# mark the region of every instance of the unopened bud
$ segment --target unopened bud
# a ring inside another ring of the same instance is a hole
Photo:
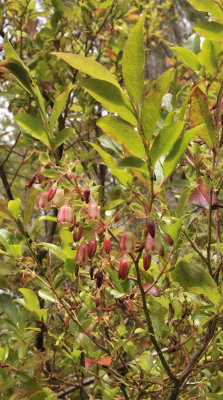
[[[74,242],[77,242],[82,238],[83,234],[84,228],[81,224],[81,226],[78,226],[74,227],[73,234],[73,238]]]
[[[167,243],[171,246],[173,245],[173,240],[169,234],[167,234],[167,236],[166,234],[164,238]]]
[[[111,240],[109,236],[107,234],[104,239],[104,249],[107,254],[109,254],[111,249]]]
[[[72,208],[69,205],[65,204],[60,209],[57,216],[57,223],[62,226],[66,227],[70,227],[74,225],[74,216]]]
[[[57,189],[57,190],[54,196],[52,201],[52,205],[57,208],[63,207],[62,206],[64,203],[64,190],[62,189]]]
[[[95,202],[91,202],[88,206],[88,219],[91,220],[98,220],[100,217],[100,208]]]
[[[114,221],[117,222],[120,220],[120,219],[122,215],[122,210],[120,210],[115,214]]]
[[[119,269],[119,278],[123,280],[128,276],[130,267],[129,268],[129,263],[126,257],[125,256],[121,259]]]
[[[48,202],[47,197],[47,192],[41,192],[38,199],[37,204],[38,211],[39,210],[49,211],[50,207],[50,202]]]
[[[47,195],[47,199],[48,201],[52,200],[56,193],[57,189],[57,185],[55,184],[53,184],[50,188]]]
[[[86,263],[88,258],[87,251],[87,247],[86,245],[82,243],[77,250],[75,261],[81,264],[82,265]]]
[[[90,195],[90,188],[87,186],[84,190],[83,195],[84,193],[84,199],[87,204],[89,203]]]
[[[32,175],[28,182],[26,186],[28,187],[26,188],[29,188],[34,184],[36,177],[35,175]]]
[[[135,250],[136,242],[134,234],[128,231],[126,231],[122,233],[119,240],[119,247],[121,251],[130,252],[134,251]]]
[[[151,236],[153,239],[155,236],[155,223],[153,221],[147,220],[146,223],[147,228],[148,232]]]
[[[88,253],[88,257],[91,259],[94,255],[96,251],[97,247],[97,243],[95,239],[91,239],[88,244],[87,253]]]
[[[95,280],[96,278],[96,282],[97,288],[100,288],[102,284],[103,278],[103,272],[100,270],[98,270],[95,275],[94,278]]]
[[[72,171],[68,170],[70,171],[67,171],[67,177],[70,181],[72,179],[74,175],[73,175]]]
[[[143,266],[145,271],[146,271],[150,268],[151,262],[151,255],[146,253],[145,251],[143,258]]]
[[[38,180],[40,184],[41,184],[44,178],[44,176],[41,170],[38,175]]]
[[[65,320],[64,321],[64,325],[67,330],[69,329],[69,316],[66,316]]]
[[[92,281],[93,279],[94,275],[93,277],[94,267],[90,267],[90,277]]]

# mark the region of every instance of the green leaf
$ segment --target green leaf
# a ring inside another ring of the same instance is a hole
[[[81,86],[93,97],[105,107],[109,112],[116,113],[120,115],[120,117],[134,125],[137,125],[137,121],[134,109],[131,103],[128,98],[121,89],[114,85],[108,82],[104,81],[100,81],[96,79],[88,79],[81,82]]]
[[[0,202],[0,218],[6,219],[8,220],[12,220],[12,218],[6,207],[6,205],[2,202]]]
[[[113,200],[106,202],[105,207],[106,210],[111,210],[113,209],[124,202],[126,201],[123,199],[116,199],[114,200]]]
[[[223,243],[216,243],[211,245],[219,252],[223,255]]]
[[[183,155],[189,143],[196,138],[196,136],[199,131],[201,126],[204,126],[204,124],[189,130],[184,133],[184,135],[177,139],[171,150],[165,159],[164,163],[163,164],[163,169],[165,178],[166,178],[172,174]]]
[[[0,302],[1,308],[3,311],[8,317],[11,322],[16,325],[16,324],[18,320],[18,315],[17,308],[11,296],[5,293],[1,293],[0,296]]]
[[[47,248],[55,255],[63,261],[65,262],[67,258],[66,256],[60,247],[54,244],[42,242],[37,244],[38,245],[40,245]]]
[[[24,214],[23,219],[25,227],[29,222],[31,218],[33,213],[34,207],[36,203],[37,198],[40,192],[40,190],[38,189],[33,189],[29,194],[25,204]]]
[[[47,132],[44,127],[42,123],[37,119],[28,114],[23,110],[21,110],[14,118],[17,123],[28,131],[34,138],[39,140],[47,146],[50,146],[49,140],[47,134]]]
[[[71,84],[73,85],[70,85],[56,98],[52,111],[50,119],[50,128],[52,132],[60,115],[63,110],[66,103],[69,95],[71,91],[74,87],[75,85]]]
[[[143,16],[132,30],[126,43],[124,49],[123,54],[122,65],[122,69],[125,86],[128,92],[134,103],[134,104],[139,105],[141,101],[143,91],[144,79],[144,70],[145,58],[143,40],[143,28],[145,16]]]
[[[192,87],[192,92],[190,102],[190,112],[189,116],[192,127],[196,127],[198,125],[203,124],[207,124],[196,133],[209,147],[214,148],[216,144],[216,131],[214,122],[211,113],[210,113],[206,96],[201,90],[198,86]]]
[[[74,68],[88,75],[93,77],[93,78],[108,82],[120,88],[120,86],[117,81],[114,75],[109,71],[102,65],[91,58],[89,57],[85,57],[80,55],[67,53],[52,52],[51,54],[55,55],[66,62]]]
[[[8,203],[8,209],[13,218],[17,218],[21,215],[22,211],[21,206],[21,202],[19,198],[14,199],[16,200],[10,200]]]
[[[201,64],[210,75],[212,75],[216,73],[218,65],[217,63],[217,59],[215,51],[212,41],[205,39],[202,45],[202,50],[198,55],[199,62],[201,63]]]
[[[6,230],[4,229],[0,229],[0,241],[5,248],[10,251],[10,244],[11,246],[14,242],[13,243],[13,238],[11,234]]]
[[[194,189],[194,186],[189,186],[191,187],[186,188],[183,192],[178,202],[176,212],[177,217],[181,217],[184,213],[185,215],[185,208],[187,203],[192,190]]]
[[[147,95],[144,100],[142,106],[142,117],[141,115],[143,131],[146,138],[150,140],[152,136],[153,132],[160,117],[161,105],[162,99],[164,95],[169,91],[170,83],[173,77],[174,70],[172,67],[159,77],[155,82],[153,87]]]
[[[145,158],[145,151],[143,143],[139,133],[129,124],[123,120],[117,117],[113,116],[107,116],[100,119],[97,124],[107,135],[120,144],[129,152],[134,155],[138,157]]]
[[[201,267],[195,266],[182,260],[177,263],[176,268],[176,281],[179,282],[182,287],[187,291],[193,293],[206,295],[209,299],[211,301],[216,305],[220,300],[220,295],[216,283],[207,271]]]
[[[175,223],[170,226],[168,230],[168,234],[169,234],[173,241],[174,242],[179,239],[180,232],[182,223],[182,219],[178,219]]]
[[[150,154],[151,160],[152,165],[155,165],[156,161],[164,154],[168,152],[176,141],[182,130],[184,125],[184,122],[180,121],[178,121],[166,126],[159,132],[154,141],[151,150]]]
[[[153,357],[151,352],[149,351],[144,351],[139,357],[139,364],[142,369],[147,372],[152,368],[153,364]]]
[[[70,135],[75,133],[75,130],[72,128],[65,128],[59,132],[56,136],[54,140],[54,144],[55,148],[59,147],[61,144],[65,142],[65,141]]]
[[[109,154],[102,149],[97,145],[89,142],[90,145],[97,151],[104,161],[107,166],[111,169],[115,169],[117,166],[117,164],[114,158]]]
[[[55,300],[50,291],[46,289],[41,289],[38,291],[38,295],[43,299],[51,302],[55,302]]]
[[[117,169],[112,169],[110,170],[111,174],[117,178],[120,182],[120,183],[126,187],[128,187],[132,182],[132,175],[126,171],[122,170],[115,168]]]
[[[194,28],[199,34],[206,38],[210,40],[218,41],[219,42],[223,42],[223,25],[219,23],[212,21],[208,22],[201,22],[195,25]]]
[[[10,251],[13,257],[16,257],[21,255],[21,246],[17,244],[12,244],[14,245],[10,245]]]
[[[194,71],[196,71],[198,70],[200,65],[197,56],[193,52],[186,48],[175,46],[173,47],[171,47],[171,49],[184,63],[185,64]]]
[[[36,295],[32,290],[25,288],[20,288],[19,290],[22,294],[24,297],[24,301],[26,306],[28,306],[28,309],[33,312],[35,312],[39,309],[40,309],[39,301]]]
[[[191,4],[196,10],[206,12],[212,14],[212,16],[218,19],[223,22],[223,11],[215,1],[216,0],[188,0]]]
[[[102,146],[106,148],[108,148],[112,150],[120,157],[124,156],[123,155],[122,149],[121,145],[114,141],[109,137],[106,135],[101,135],[98,139]]]
[[[129,167],[136,168],[143,171],[148,173],[148,167],[144,160],[143,160],[140,158],[132,156],[130,156],[123,159],[119,162],[119,166],[122,167]]]

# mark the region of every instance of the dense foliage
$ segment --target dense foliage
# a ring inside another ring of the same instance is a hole
[[[171,26],[177,21],[176,4],[181,8],[181,2],[144,1],[90,0],[85,2],[63,1],[6,0],[1,7],[0,33],[4,55],[0,64],[2,113],[0,140],[1,151],[0,166],[1,189],[0,196],[0,307],[0,383],[2,400],[107,399],[192,399],[221,399],[223,391],[222,322],[223,245],[221,237],[223,166],[223,99],[223,0],[188,0],[188,10],[197,17],[194,28],[183,45],[171,42]],[[163,48],[165,69],[162,74],[153,73],[157,66],[148,62],[156,47]]]

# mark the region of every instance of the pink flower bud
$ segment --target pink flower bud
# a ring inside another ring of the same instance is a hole
[[[167,234],[167,236],[166,234],[164,238],[167,243],[171,246],[173,245],[173,240],[169,234]]]
[[[102,284],[103,278],[103,272],[100,270],[98,270],[95,275],[94,278],[95,280],[96,278],[96,282],[97,288],[100,288]]]
[[[52,205],[57,208],[63,207],[62,206],[64,203],[64,190],[62,189],[57,189],[57,190],[54,196],[52,201]]]
[[[38,175],[38,180],[40,184],[41,184],[44,178],[44,176],[41,170]]]
[[[148,232],[151,236],[153,239],[155,236],[155,223],[153,221],[147,220],[146,223],[147,228]]]
[[[73,175],[72,171],[68,170],[70,171],[67,171],[67,177],[70,181],[73,177]]]
[[[135,250],[136,242],[134,234],[128,231],[126,231],[122,233],[119,240],[119,247],[121,251],[131,252]]]
[[[159,236],[154,237],[156,238],[152,238],[150,234],[148,233],[146,238],[145,249],[146,253],[150,253],[160,254],[160,255],[164,254],[164,249],[161,241],[159,237]]]
[[[126,257],[125,256],[121,259],[119,269],[119,278],[124,280],[128,275],[129,274],[129,270],[130,268],[129,263]]]
[[[143,266],[145,271],[146,271],[150,268],[151,262],[151,255],[146,253],[145,251],[143,258]]]
[[[64,321],[64,325],[67,330],[69,329],[69,316],[66,316],[65,320]]]
[[[88,206],[88,219],[91,220],[96,220],[100,218],[100,208],[95,202],[91,202]]]
[[[74,225],[74,216],[72,208],[69,205],[65,204],[60,209],[57,216],[57,223],[62,226],[66,227],[70,227]]]
[[[87,186],[84,190],[83,195],[84,193],[84,199],[87,204],[89,203],[90,195],[90,188]]]
[[[50,208],[50,202],[47,201],[47,192],[41,192],[38,199],[37,204],[38,211],[39,210],[43,210],[48,211]]]
[[[82,237],[84,229],[84,227],[82,226],[76,226],[74,229],[73,234],[73,238],[74,242],[78,242]]]
[[[117,222],[120,220],[120,219],[122,215],[122,210],[120,210],[115,214],[114,221]]]
[[[55,194],[57,190],[57,185],[55,184],[53,184],[50,188],[47,195],[47,199],[48,201],[52,200],[55,195]]]
[[[104,239],[104,249],[107,254],[109,254],[111,249],[111,240],[109,236],[107,234]]]
[[[36,177],[35,175],[32,175],[28,182],[26,186],[28,187],[26,188],[29,188],[34,184]]]
[[[87,253],[88,253],[88,257],[91,259],[94,255],[96,251],[97,247],[97,243],[95,239],[91,239],[88,244]]]
[[[162,244],[159,251],[159,254],[162,258],[164,255],[164,248]]]
[[[86,245],[82,243],[78,248],[77,251],[75,261],[81,264],[85,264],[86,263],[88,258],[87,251],[87,247]]]

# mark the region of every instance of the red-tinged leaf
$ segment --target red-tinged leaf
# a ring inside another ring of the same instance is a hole
[[[209,110],[207,99],[205,94],[201,91],[199,87],[195,85],[192,90],[190,102],[190,120],[192,127],[196,127],[197,125],[204,124],[207,124],[196,133],[209,147],[214,148],[216,144],[216,131],[214,122],[211,114]]]
[[[90,369],[93,365],[98,364],[105,366],[109,366],[111,363],[111,357],[107,356],[105,357],[100,359],[96,359],[90,358],[85,357],[85,369],[86,373],[88,373]]]
[[[209,201],[210,193],[209,189],[206,188],[204,183],[202,179],[200,179],[199,182],[198,186],[191,194],[189,198],[190,202],[198,207],[208,209],[209,207]],[[214,191],[213,190],[212,201],[212,208],[222,208],[223,204],[218,201],[216,192]]]

